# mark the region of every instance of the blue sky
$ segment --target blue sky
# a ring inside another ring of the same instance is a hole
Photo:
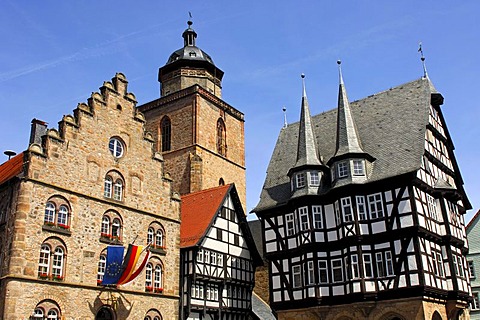
[[[111,79],[116,72],[124,72],[129,82],[129,89],[141,104],[159,98],[158,68],[164,65],[169,55],[183,44],[181,34],[186,27],[189,11],[193,13],[194,28],[198,34],[197,45],[211,55],[216,65],[225,72],[223,83],[223,99],[245,114],[247,178],[247,210],[256,206],[270,157],[283,121],[282,106],[286,106],[288,122],[298,121],[301,96],[300,73],[306,73],[307,89],[312,115],[336,107],[338,81],[336,60],[340,58],[350,101],[356,100],[421,77],[423,72],[418,51],[418,42],[422,41],[429,75],[436,87],[445,97],[443,109],[468,194],[474,208],[467,214],[466,221],[480,208],[480,172],[478,168],[480,127],[477,122],[480,117],[476,93],[480,88],[478,78],[480,71],[478,56],[480,49],[478,18],[480,2],[474,1],[224,1],[13,1],[3,0],[0,4],[0,124],[3,130],[0,136],[0,150],[12,149],[18,152],[27,148],[31,118],[39,118],[55,128],[64,114],[71,114],[78,102],[83,102],[107,80]]]

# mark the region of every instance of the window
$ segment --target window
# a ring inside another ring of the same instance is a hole
[[[146,277],[145,280],[145,289],[148,293],[149,292],[153,291],[153,283],[152,279],[153,269],[153,265],[150,263],[148,263],[145,270]]]
[[[319,276],[319,283],[328,283],[328,272],[327,261],[321,260],[319,262],[318,260]]]
[[[154,291],[157,292],[160,290],[162,290],[163,292],[162,275],[162,268],[160,265],[156,265],[154,273]]]
[[[312,206],[313,216],[314,223],[314,227],[315,229],[319,229],[323,228],[322,209],[322,207],[320,206]]]
[[[161,143],[162,141],[161,150],[163,152],[172,150],[171,149],[171,122],[169,118],[170,117],[165,116],[161,121],[160,128],[161,126]]]
[[[165,235],[163,226],[158,222],[157,223],[156,221],[151,223],[147,231],[147,244],[148,244],[154,249],[165,249]]]
[[[287,236],[291,236],[294,235],[295,228],[294,225],[294,217],[293,213],[290,213],[285,215],[286,230]]]
[[[364,164],[364,160],[353,160],[353,175],[361,176],[365,175]]]
[[[239,246],[240,244],[240,238],[238,234],[234,234],[234,245]]]
[[[359,270],[358,259],[358,255],[355,254],[350,256],[350,274],[350,279],[357,279],[360,277]]]
[[[221,241],[223,240],[223,236],[222,229],[218,228],[217,229],[217,239]]]
[[[300,227],[300,231],[306,231],[310,229],[309,225],[308,212],[308,207],[302,207],[298,209],[299,215]]]
[[[432,219],[436,220],[438,219],[437,215],[436,204],[436,200],[431,195],[427,194],[426,195],[428,207],[428,210]]]
[[[45,206],[44,223],[46,226],[55,227],[54,229],[63,229],[68,230],[70,229],[69,222],[70,211],[70,207],[66,199],[62,197],[56,196],[52,196],[48,201]]]
[[[115,182],[114,186],[113,199],[115,200],[120,201],[122,200],[123,188],[123,182],[121,179],[117,179]]]
[[[163,268],[161,262],[157,260],[151,259],[146,266],[145,279],[145,292],[163,293]]]
[[[377,273],[378,277],[385,277],[386,275],[385,267],[383,261],[382,253],[380,252],[378,253],[376,253],[376,259]]]
[[[196,262],[203,262],[204,254],[204,250],[202,249],[201,248],[198,252],[196,260],[198,261]]]
[[[337,166],[337,170],[338,178],[343,178],[348,176],[348,167],[347,162],[339,162]]]
[[[310,285],[315,284],[315,276],[314,263],[313,261],[309,261],[307,262],[308,270],[308,284]]]
[[[386,275],[389,276],[394,275],[393,263],[392,254],[390,251],[386,251],[385,254],[386,271]]]
[[[296,265],[292,267],[293,279],[293,288],[298,288],[302,286],[302,282],[301,267],[300,265]]]
[[[444,276],[444,272],[443,267],[442,257],[441,253],[436,250],[433,248],[431,248],[431,255],[432,259],[433,271],[434,274],[439,276],[442,277]]]
[[[123,194],[125,189],[125,185],[124,180],[121,174],[115,171],[109,171],[105,177],[104,182],[104,198],[110,198],[117,201],[123,201]]]
[[[102,218],[101,228],[101,232],[100,236],[101,240],[105,242],[105,241],[109,243],[113,241],[120,242],[122,239],[122,226],[123,224],[120,216],[117,212],[113,211],[107,211]]]
[[[343,270],[342,259],[334,259],[331,261],[332,267],[332,274],[333,282],[342,282],[343,280]]]
[[[103,280],[103,278],[105,273],[106,263],[106,255],[102,254],[101,253],[99,260],[97,272],[97,285],[100,285]]]
[[[310,173],[310,182],[311,186],[318,186],[320,185],[320,181],[319,174],[317,171],[313,171],[311,172]]]
[[[335,201],[334,204],[335,214],[337,227],[338,226],[341,224],[341,220],[339,204],[338,201]]]
[[[112,196],[112,178],[109,176],[107,176],[104,181],[104,197],[109,198],[113,197]]]
[[[226,134],[226,130],[225,125],[223,119],[219,118],[217,122],[217,151],[220,155],[225,156],[227,155]]]
[[[382,199],[381,193],[375,193],[377,194],[370,195],[368,196],[368,200],[370,212],[370,216],[372,220],[373,219],[380,218],[384,216],[383,212],[383,208]]]
[[[222,253],[218,253],[217,256],[217,262],[218,266],[223,266],[223,255]]]
[[[359,220],[366,220],[367,218],[365,202],[365,197],[363,196],[356,196],[356,200],[358,217]]]
[[[65,246],[63,242],[56,238],[49,238],[41,245],[40,250],[38,268],[38,278],[46,280],[62,281],[64,277],[65,256],[66,256]]]
[[[472,302],[471,307],[472,310],[476,310],[480,309],[480,305],[479,294],[478,292],[473,292],[472,294],[473,298]]]
[[[109,142],[109,149],[112,154],[115,158],[119,158],[123,156],[124,152],[124,145],[123,141],[119,138],[115,137],[112,137]]]
[[[37,305],[34,310],[32,316],[28,319],[42,320],[46,319],[51,320],[56,320],[62,318],[60,313],[60,309],[58,305],[55,301],[51,300],[44,300],[37,304]]]
[[[216,259],[217,255],[215,252],[211,251],[211,257],[210,261],[212,265],[216,265],[217,263]]]
[[[352,222],[353,220],[353,214],[350,197],[346,197],[341,199],[342,210],[343,212],[344,222]]]
[[[365,276],[366,278],[370,278],[373,277],[373,272],[372,263],[371,254],[363,254],[363,260]]]
[[[301,188],[305,187],[305,173],[299,173],[297,174],[296,175],[296,184],[297,188]]]
[[[475,272],[474,262],[470,260],[469,262],[468,260],[468,265],[470,274],[470,278],[473,279],[476,277]]]

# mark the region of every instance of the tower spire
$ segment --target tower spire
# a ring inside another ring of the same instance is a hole
[[[419,42],[419,47],[418,52],[420,52],[421,58],[423,69],[424,74],[424,78],[428,78],[427,68],[426,67],[425,58],[422,47],[422,42]]]
[[[341,67],[341,60],[337,61],[339,72],[339,93],[338,98],[337,121],[337,136],[335,157],[341,156],[350,153],[364,153],[360,141],[350,107],[344,82]]]
[[[305,75],[303,74],[301,75],[302,81],[302,91],[301,113],[300,117],[299,130],[297,152],[297,158],[296,162],[295,167],[308,166],[312,165],[314,166],[321,165],[318,154],[317,149],[316,141],[311,122],[311,119],[308,101],[306,93],[305,79]]]

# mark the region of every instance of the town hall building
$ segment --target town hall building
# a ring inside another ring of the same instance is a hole
[[[468,247],[463,216],[471,206],[463,188],[463,182],[454,153],[454,147],[442,111],[443,97],[435,88],[425,72],[424,77],[354,102],[348,100],[339,61],[340,76],[337,108],[311,117],[304,81],[299,121],[282,128],[271,158],[259,203],[253,210],[261,221],[264,243],[263,251],[268,264],[270,287],[270,304],[280,319],[347,319],[410,320],[468,319],[468,304],[471,293],[466,255]]]

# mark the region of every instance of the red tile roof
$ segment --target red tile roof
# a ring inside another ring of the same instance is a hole
[[[203,237],[215,214],[221,206],[226,195],[232,185],[225,185],[205,190],[182,196],[181,209],[181,232],[180,247],[184,248],[193,246],[197,244],[199,240]]]
[[[24,159],[23,152],[22,152],[4,163],[0,165],[0,185],[9,180],[17,175],[22,172],[23,168]]]

